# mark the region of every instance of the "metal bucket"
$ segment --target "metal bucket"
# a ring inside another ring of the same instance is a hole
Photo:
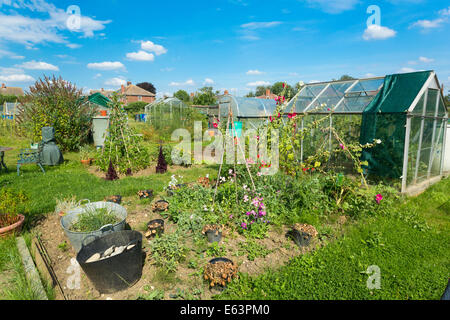
[[[115,203],[109,202],[96,202],[94,203],[90,203],[70,211],[62,218],[60,222],[63,229],[70,242],[74,249],[78,252],[81,250],[82,246],[83,240],[89,237],[93,237],[93,238],[102,236],[105,232],[112,231],[120,231],[125,229],[127,214],[127,212],[125,208]],[[97,231],[89,232],[76,232],[69,230],[70,226],[77,221],[79,215],[89,209],[98,209],[101,208],[107,208],[111,210],[120,220],[120,222],[114,225],[108,225],[104,226]]]
[[[135,284],[141,278],[143,265],[142,238],[142,234],[136,231],[128,231],[123,231],[113,232],[98,238],[81,249],[76,258],[81,267],[89,279],[100,293],[113,293],[127,289]],[[87,263],[86,262],[93,254],[102,253],[112,246],[127,246],[135,244],[135,246],[129,250],[125,250],[120,254],[98,261]]]

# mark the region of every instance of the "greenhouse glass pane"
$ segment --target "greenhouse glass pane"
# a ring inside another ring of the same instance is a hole
[[[422,142],[420,153],[419,165],[417,182],[421,182],[427,180],[429,162],[431,154],[432,139],[434,119],[424,119],[424,126]]]
[[[349,95],[351,96],[346,96],[345,100],[344,98],[344,103],[339,106],[335,111],[336,112],[363,112],[365,109],[371,102],[374,98],[374,96],[353,96]]]
[[[442,99],[439,99],[438,116],[438,117],[442,118],[445,117],[446,113],[446,109],[442,101]]]
[[[424,100],[425,94],[423,94],[420,99],[418,103],[413,110],[412,113],[413,114],[417,115],[422,116],[424,111]]]
[[[322,111],[326,111],[329,109],[327,108],[334,109],[344,96],[345,92],[354,82],[353,80],[352,82],[340,83],[331,84],[319,97],[315,104],[309,110]]]
[[[440,120],[438,120],[438,124],[436,129],[435,138],[435,142],[433,148],[431,168],[431,176],[433,177],[438,176],[440,175],[441,167],[441,162],[443,150],[443,143],[445,126],[445,122]]]
[[[430,116],[435,117],[437,99],[439,92],[439,90],[430,88],[429,90],[428,88],[428,95],[426,107],[426,116]]]
[[[407,180],[407,185],[409,185],[413,182],[415,174],[416,164],[420,138],[420,132],[422,119],[419,117],[413,117],[411,120],[410,142],[409,147],[408,157]]]
[[[360,84],[364,91],[368,92],[372,92],[372,96],[374,91],[375,93],[376,91],[375,95],[379,90],[381,86],[382,86],[384,82],[384,78],[379,79],[361,80],[360,79]]]

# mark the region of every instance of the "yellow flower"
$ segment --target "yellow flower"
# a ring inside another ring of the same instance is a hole
[[[318,168],[319,167],[321,166],[321,163],[317,161],[316,160],[314,167]]]

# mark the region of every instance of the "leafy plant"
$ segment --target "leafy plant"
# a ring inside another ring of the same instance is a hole
[[[22,207],[28,200],[28,198],[23,191],[16,191],[10,188],[2,188],[0,191],[0,227],[6,227],[11,225],[19,221],[19,217],[18,215]]]
[[[64,215],[69,211],[76,208],[76,207],[80,206],[81,201],[77,201],[75,196],[71,196],[63,199],[58,199],[56,200],[56,204],[54,212],[59,215]]]
[[[165,155],[164,157],[162,146],[160,146],[159,151],[158,161],[156,169],[156,173],[163,174],[167,172],[167,162],[165,159]]]
[[[60,77],[58,79],[54,76],[51,78],[45,76],[37,81],[34,85],[30,87],[29,91],[24,97],[20,98],[19,114],[17,116],[17,120],[20,125],[23,134],[30,134],[33,141],[40,141],[42,128],[48,126],[54,127],[56,141],[63,151],[74,151],[79,149],[83,145],[87,143],[92,123],[92,118],[95,113],[94,109],[88,103],[83,103],[82,92],[74,85]]]
[[[207,256],[212,257],[222,257],[226,255],[227,251],[225,247],[221,245],[220,245],[216,242],[211,243],[206,251]]]
[[[177,232],[172,234],[164,234],[160,237],[157,237],[150,242],[151,255],[156,265],[162,267],[166,273],[175,272],[177,269],[178,263],[186,257],[187,249],[184,244],[181,243],[181,237]]]
[[[270,251],[272,250],[267,249],[267,247],[262,244],[261,244],[254,240],[247,240],[247,241],[239,243],[240,251],[247,255],[248,260],[253,262],[256,258],[261,257],[265,257],[272,252]]]
[[[111,225],[117,224],[120,220],[110,209],[106,208],[97,208],[87,207],[87,209],[80,214],[75,222],[71,225],[69,229],[76,232],[90,232],[98,230],[106,225],[113,224]]]
[[[152,289],[147,285],[145,287],[144,285],[144,290],[149,293],[141,294],[139,294],[137,300],[163,300],[164,298],[164,290]]]
[[[110,124],[108,130],[108,135],[106,138],[104,147],[98,156],[96,161],[102,170],[106,171],[111,161],[119,173],[126,173],[129,169],[136,171],[146,168],[149,164],[149,155],[147,150],[143,143],[143,139],[134,132],[134,130],[129,127],[127,115],[124,111],[122,102],[120,102],[117,94],[114,94],[110,105],[111,110],[110,117]]]
[[[68,251],[70,247],[66,241],[63,242],[58,245],[58,249],[59,249],[64,252],[67,252]]]

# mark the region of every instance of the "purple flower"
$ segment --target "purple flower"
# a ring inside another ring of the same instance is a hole
[[[241,225],[241,226],[243,229],[247,229],[247,225],[244,221]]]

